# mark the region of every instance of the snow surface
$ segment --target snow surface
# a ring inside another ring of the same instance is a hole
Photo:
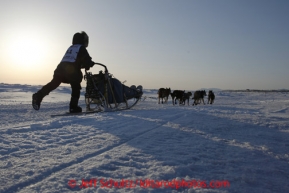
[[[0,193],[15,192],[100,192],[195,192],[260,192],[264,193],[275,192],[289,192],[289,93],[283,92],[231,92],[217,91],[215,103],[211,105],[186,106],[172,105],[171,98],[168,104],[158,104],[157,95],[157,90],[144,89],[144,100],[140,102],[131,110],[116,112],[108,112],[77,116],[55,117],[51,119],[50,114],[62,113],[67,111],[70,97],[70,88],[60,87],[45,98],[39,111],[32,110],[31,101],[32,94],[38,90],[40,86],[2,84],[0,86],[0,130],[1,134],[0,145]],[[84,109],[84,98],[82,92],[81,105]],[[210,183],[221,187],[211,188]],[[225,186],[222,182],[229,182],[229,186]],[[161,186],[157,186],[157,182],[161,182]]]

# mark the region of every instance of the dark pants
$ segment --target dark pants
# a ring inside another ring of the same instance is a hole
[[[58,77],[53,77],[53,79],[49,83],[42,87],[42,89],[37,92],[40,93],[42,97],[42,98],[49,94],[50,92],[54,90],[62,83],[61,79],[57,78]],[[81,84],[73,82],[74,83],[70,83],[72,91],[71,93],[71,97],[79,99],[80,97]]]

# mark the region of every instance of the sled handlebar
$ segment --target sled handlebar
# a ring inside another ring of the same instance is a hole
[[[105,73],[105,78],[106,80],[109,79],[109,75],[107,67],[103,64],[99,63],[94,63],[96,62],[92,63],[95,65],[99,65],[105,68],[105,72],[104,75]],[[86,69],[85,72],[86,76],[88,76],[88,73]]]
[[[105,73],[108,73],[107,67],[103,64],[99,63],[94,63],[94,65],[99,65],[105,68]]]

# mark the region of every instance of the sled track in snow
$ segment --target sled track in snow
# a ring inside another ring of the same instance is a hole
[[[13,185],[6,189],[0,191],[0,193],[18,192],[25,188],[37,183],[38,183],[49,177],[54,173],[57,173],[63,170],[76,164],[83,163],[81,162],[87,161],[86,160],[110,151],[116,148],[129,142],[145,135],[150,132],[159,128],[163,126],[168,122],[165,121],[161,121],[161,124],[158,125],[142,132],[139,132],[136,136],[120,142],[116,144],[107,147],[99,150],[95,152],[87,154],[81,157],[79,157],[71,161],[65,163],[61,163],[61,164],[52,168],[50,168],[38,175],[34,176],[33,177],[22,182],[13,184]],[[173,120],[177,120],[183,116],[183,113],[175,115]],[[132,116],[130,116],[130,117],[142,119],[147,120],[148,118]],[[13,128],[18,128],[22,126],[17,126]],[[122,116],[127,116],[125,115],[119,115]]]

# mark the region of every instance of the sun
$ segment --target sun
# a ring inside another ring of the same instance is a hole
[[[27,71],[40,67],[42,62],[44,61],[47,56],[47,51],[45,39],[35,33],[31,33],[27,32],[26,33],[18,34],[19,35],[14,35],[14,38],[10,39],[8,50],[9,59],[12,64],[19,69]]]

